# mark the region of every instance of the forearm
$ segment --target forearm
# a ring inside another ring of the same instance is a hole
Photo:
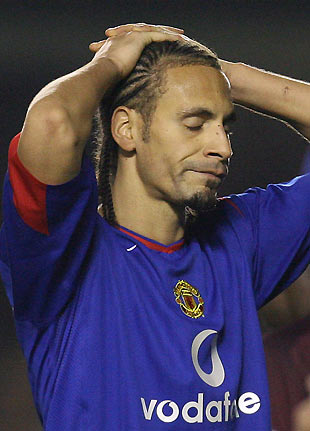
[[[233,63],[222,61],[222,66],[230,81],[232,86],[232,96],[234,102],[241,105],[277,118],[286,122],[295,128],[306,137],[310,139],[310,84],[305,82],[300,81],[261,70],[241,63]]]

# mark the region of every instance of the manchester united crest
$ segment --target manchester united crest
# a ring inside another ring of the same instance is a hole
[[[181,309],[183,313],[192,318],[196,319],[202,316],[204,317],[203,310],[204,312],[204,301],[200,294],[198,290],[187,282],[183,280],[179,280],[174,289],[174,294],[176,298],[176,302],[179,304]]]

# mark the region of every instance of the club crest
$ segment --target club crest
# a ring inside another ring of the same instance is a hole
[[[198,290],[187,282],[183,280],[179,280],[174,289],[174,294],[176,298],[176,302],[179,304],[181,309],[183,313],[192,318],[196,319],[202,316],[204,317],[204,301],[200,294]]]

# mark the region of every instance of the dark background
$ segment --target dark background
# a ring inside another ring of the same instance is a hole
[[[7,150],[10,139],[20,131],[27,108],[32,98],[46,83],[83,65],[91,59],[88,43],[104,38],[104,29],[123,23],[134,22],[160,23],[184,28],[187,35],[197,39],[216,51],[220,57],[232,61],[241,61],[268,70],[303,80],[309,80],[310,72],[309,51],[310,27],[309,23],[310,5],[302,1],[168,1],[90,1],[2,1],[0,6],[0,177],[2,182],[7,166]],[[289,180],[301,171],[304,157],[308,147],[301,137],[279,122],[237,108],[238,119],[232,139],[234,154],[230,175],[220,193],[241,192],[253,185],[264,187],[269,183]],[[41,429],[36,418],[27,381],[24,360],[16,341],[11,311],[2,286],[0,284],[0,431],[37,431]]]

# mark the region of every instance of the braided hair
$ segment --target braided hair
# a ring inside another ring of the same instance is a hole
[[[133,71],[115,87],[111,93],[102,100],[96,114],[97,125],[94,156],[96,174],[98,186],[99,202],[102,207],[103,216],[112,226],[117,224],[113,203],[111,187],[116,174],[118,154],[118,146],[112,137],[111,128],[111,121],[114,110],[119,106],[126,106],[140,113],[144,123],[142,134],[144,140],[147,140],[152,119],[158,98],[165,92],[165,72],[168,68],[189,65],[204,65],[221,70],[217,55],[209,49],[195,42],[170,41],[153,42],[145,47]]]

